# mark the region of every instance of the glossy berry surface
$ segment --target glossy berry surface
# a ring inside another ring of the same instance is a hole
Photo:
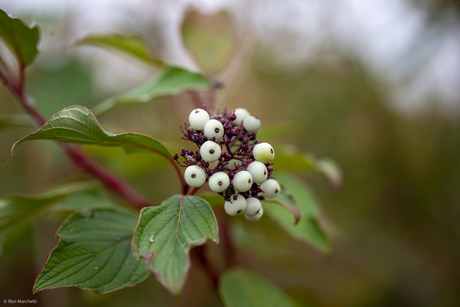
[[[262,207],[260,200],[259,200],[256,198],[247,198],[246,201],[247,204],[246,207],[243,212],[244,212],[244,214],[251,217],[256,215]]]
[[[210,116],[206,110],[197,108],[192,111],[189,116],[189,122],[192,128],[196,130],[203,130],[206,123],[206,122],[210,120]]]
[[[204,171],[199,167],[195,165],[192,165],[187,167],[184,174],[185,180],[187,184],[193,187],[200,187],[205,183],[206,179],[206,175]]]
[[[220,158],[221,154],[221,150],[220,146],[216,143],[212,141],[207,141],[201,146],[200,150],[200,154],[202,159],[207,162],[214,162],[218,160]]]
[[[273,147],[268,143],[260,143],[255,146],[253,150],[253,155],[256,160],[261,162],[264,163],[269,163],[274,160],[275,154]]]
[[[274,198],[280,193],[281,189],[279,183],[274,179],[269,179],[262,183],[260,187],[263,191],[262,194],[265,198],[269,199]]]
[[[255,133],[256,132],[260,129],[261,125],[261,121],[255,117],[253,116],[249,116],[245,118],[243,122],[243,127],[249,132]]]
[[[209,186],[212,191],[217,192],[221,192],[225,191],[228,187],[230,183],[230,180],[228,175],[224,172],[217,172],[212,175],[209,179]]]
[[[257,214],[253,216],[251,216],[245,215],[245,217],[248,221],[255,222],[259,221],[263,215],[263,208],[261,208]]]
[[[240,192],[245,192],[249,190],[252,186],[253,182],[252,175],[247,171],[240,171],[234,176],[233,181],[233,185],[236,190]]]
[[[220,121],[213,119],[210,120],[205,123],[204,128],[204,134],[208,139],[214,137],[218,140],[219,140],[223,137],[224,133],[224,129],[222,124]]]
[[[258,161],[254,161],[248,165],[247,170],[252,176],[254,182],[257,183],[262,183],[267,179],[268,173],[267,169],[264,163]]]
[[[250,114],[246,109],[242,108],[236,108],[235,111],[236,119],[234,120],[233,121],[234,124],[238,126],[249,116],[250,116]]]
[[[234,216],[242,212],[246,209],[247,204],[246,200],[242,195],[238,194],[235,200],[233,197],[228,201],[225,202],[224,207],[226,213],[232,216]]]

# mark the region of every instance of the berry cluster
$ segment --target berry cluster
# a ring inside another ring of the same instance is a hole
[[[261,125],[260,120],[250,114],[246,109],[239,108],[232,112],[225,111],[211,115],[206,109],[194,109],[189,116],[189,124],[180,127],[183,134],[182,138],[196,143],[199,149],[194,151],[182,149],[179,155],[183,157],[182,163],[178,162],[179,154],[175,153],[174,158],[179,165],[186,168],[184,175],[186,183],[192,187],[201,187],[207,180],[210,189],[222,196],[225,200],[224,208],[228,214],[233,216],[242,212],[249,221],[257,221],[263,216],[263,210],[260,200],[265,198],[270,199],[276,197],[280,191],[280,184],[270,177],[273,170],[272,163],[275,153],[271,145],[256,140],[256,134]]]

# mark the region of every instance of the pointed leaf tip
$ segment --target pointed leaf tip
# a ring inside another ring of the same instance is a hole
[[[301,240],[311,245],[327,255],[330,252],[331,246],[327,237],[318,224],[319,208],[319,203],[316,197],[310,187],[297,177],[290,173],[285,171],[277,170],[276,174],[276,178],[282,186],[282,189],[289,194],[282,194],[278,201],[293,203],[300,209],[300,221],[296,224],[292,224],[292,213],[273,203],[264,206],[264,210],[270,218],[277,222],[284,230],[294,238]],[[288,195],[288,198],[283,198],[284,195]]]
[[[114,134],[102,128],[97,119],[91,111],[85,107],[76,105],[65,108],[55,114],[40,128],[35,132],[27,135],[21,139],[15,142],[11,150],[12,156],[14,157],[13,153],[15,146],[23,142],[33,140],[50,140],[69,143],[106,146],[119,146],[129,153],[140,151],[155,152],[170,159],[171,155],[168,149],[158,141],[146,135],[134,133],[128,133]]]
[[[126,105],[140,103],[146,103],[158,98],[177,95],[192,90],[201,90],[212,87],[212,85],[209,79],[201,73],[190,71],[180,67],[169,65],[171,66],[165,66],[160,73],[159,76],[125,93],[108,99],[95,106],[91,109],[97,114],[100,114],[109,110],[114,107],[121,105]]]
[[[15,56],[22,67],[28,66],[34,59],[38,53],[37,45],[39,40],[39,30],[37,26],[29,26],[19,19],[11,16],[4,11],[0,9],[0,36]]]

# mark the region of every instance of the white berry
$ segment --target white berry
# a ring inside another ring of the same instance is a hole
[[[267,163],[271,162],[274,158],[275,157],[275,153],[273,147],[268,143],[260,143],[255,146],[253,150],[253,155],[256,160],[261,162],[263,163]]]
[[[236,108],[235,111],[236,119],[232,122],[236,125],[240,125],[244,120],[246,118],[249,116],[250,116],[250,114],[246,109],[242,108]]]
[[[224,133],[224,129],[223,126],[220,121],[214,119],[208,120],[204,126],[204,133],[207,138],[215,137],[217,141],[218,140],[222,138]]]
[[[246,216],[250,216],[250,217],[254,216],[261,210],[262,206],[260,201],[256,198],[250,198],[246,199],[246,201],[247,204],[246,207],[243,211]]]
[[[189,116],[189,122],[191,127],[196,130],[203,130],[206,123],[210,120],[210,116],[206,110],[197,108],[192,111]]]
[[[212,162],[216,161],[220,158],[221,154],[221,150],[220,146],[216,143],[212,141],[207,141],[201,146],[200,150],[200,154],[203,160],[207,162]]]
[[[266,167],[264,163],[258,161],[254,161],[248,165],[247,170],[252,176],[254,182],[257,183],[263,183],[267,178],[268,172]]]
[[[245,217],[248,221],[255,222],[259,221],[260,219],[263,215],[263,208],[261,208],[257,214],[253,216],[251,216],[245,215]]]
[[[274,198],[280,193],[281,189],[279,183],[274,179],[269,179],[262,183],[260,187],[261,188],[263,192],[262,191],[261,195],[268,199],[270,199]]]
[[[243,122],[243,127],[249,132],[255,133],[256,132],[260,129],[261,125],[261,121],[255,117],[253,116],[249,116],[245,118]]]
[[[253,182],[252,175],[247,171],[241,171],[237,173],[236,173],[233,179],[233,185],[236,190],[240,192],[245,192],[249,190],[252,186]]]
[[[187,167],[184,174],[185,180],[189,186],[196,187],[200,187],[205,183],[206,179],[206,175],[203,169],[195,165],[192,165]]]
[[[236,200],[232,197],[230,201],[225,202],[224,207],[226,213],[232,216],[234,216],[241,212],[245,209],[247,204],[246,199],[241,195],[239,193]]]
[[[212,191],[217,192],[217,193],[222,192],[227,189],[230,183],[230,181],[229,177],[226,173],[222,172],[217,172],[212,175],[209,179],[209,186]]]

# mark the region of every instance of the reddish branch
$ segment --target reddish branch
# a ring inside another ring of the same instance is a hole
[[[149,201],[139,194],[125,181],[107,170],[83,153],[80,147],[71,144],[59,143],[60,145],[76,166],[82,168],[97,178],[103,183],[105,187],[114,192],[136,207],[141,208],[152,205]],[[23,70],[21,67],[19,80],[16,82],[10,78],[0,69],[0,76],[17,97],[21,104],[30,115],[37,126],[43,126],[46,122],[45,118],[36,107],[26,94],[24,90],[24,79]]]
[[[207,258],[206,256],[205,247],[207,245],[203,245],[199,246],[196,246],[192,251],[198,261],[206,273],[214,290],[217,292],[218,287],[219,275],[218,273],[214,268],[211,263]]]

